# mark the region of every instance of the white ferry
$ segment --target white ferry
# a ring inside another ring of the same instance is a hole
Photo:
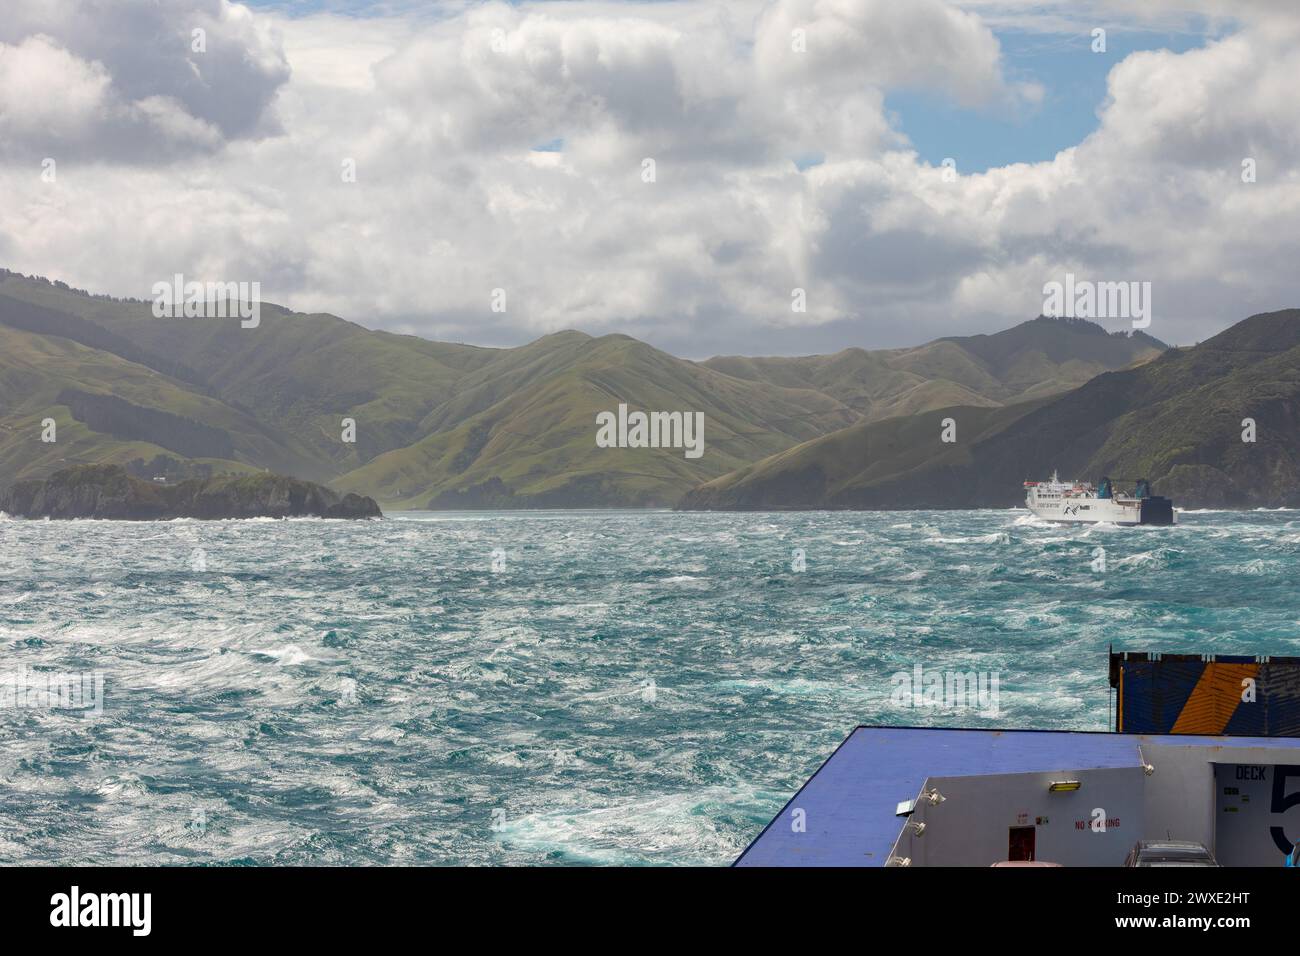
[[[1137,479],[1131,493],[1117,490],[1110,477],[1104,477],[1096,489],[1090,482],[1072,481],[1061,482],[1055,472],[1049,482],[1025,481],[1026,507],[1038,517],[1057,522],[1074,523],[1093,523],[1106,522],[1124,526],[1147,525],[1171,525],[1176,523],[1172,502],[1167,498],[1152,495],[1150,484],[1146,479]]]

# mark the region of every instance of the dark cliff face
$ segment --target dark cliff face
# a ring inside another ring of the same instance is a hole
[[[183,517],[210,519],[273,517],[279,518],[316,516],[326,518],[354,519],[383,517],[374,499],[353,494],[343,496],[320,485],[276,474],[186,480],[170,486],[133,478],[117,465],[85,465],[59,471],[47,479],[22,481],[0,494],[0,510],[14,517],[67,519],[82,518],[129,520],[161,520]]]

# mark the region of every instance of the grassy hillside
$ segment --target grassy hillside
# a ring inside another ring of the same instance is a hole
[[[688,508],[945,508],[1010,506],[1022,501],[1021,481],[1045,476],[1058,467],[1063,476],[1097,479],[1103,474],[1127,478],[1148,477],[1180,506],[1300,506],[1300,309],[1253,316],[1194,348],[1172,350],[1139,367],[1101,375],[1063,396],[1036,399],[996,409],[956,407],[897,420],[861,424],[809,442],[694,489],[682,503]],[[941,419],[955,419],[957,442],[941,442]],[[1242,442],[1242,419],[1257,421],[1257,442]]]
[[[453,507],[671,505],[685,488],[803,440],[847,425],[858,417],[851,410],[816,390],[762,386],[675,358],[629,337],[617,335],[595,339],[570,332],[559,347],[569,354],[551,374],[537,374],[532,366],[554,360],[549,351],[524,363],[528,383],[473,414],[468,413],[497,395],[491,382],[467,391],[466,403],[455,410],[459,423],[410,447],[386,454],[338,481],[338,487],[374,495],[387,506]],[[703,412],[705,452],[699,459],[687,459],[679,449],[598,448],[595,442],[597,413],[616,410],[621,401],[631,409]]]
[[[376,332],[331,315],[304,315],[263,303],[259,327],[244,329],[237,318],[155,318],[149,302],[98,296],[0,270],[0,481],[43,476],[69,463],[158,464],[171,474],[270,471],[298,476],[377,498],[386,507],[665,506],[700,484],[845,427],[956,406],[998,408],[1011,401],[1059,391],[1100,371],[1146,361],[1162,347],[1152,339],[1108,335],[1096,325],[1040,319],[994,335],[947,339],[912,349],[786,358],[720,358],[701,363],[682,360],[626,336],[559,332],[514,349],[489,349]],[[624,402],[631,410],[703,413],[705,454],[687,459],[680,449],[603,449],[595,446],[596,416]],[[40,443],[40,421],[48,416],[58,422],[58,443]],[[356,421],[356,443],[342,441],[344,418]]]
[[[1141,331],[1131,335],[1107,333],[1101,326],[1082,320],[1039,318],[995,334],[945,338],[914,348],[873,352],[850,348],[832,355],[785,358],[718,357],[704,363],[710,367],[752,381],[820,390],[850,406],[869,421],[957,405],[998,405],[1067,391],[1104,372],[1152,360],[1168,347]]]
[[[249,463],[281,470],[296,469],[311,456],[293,438],[267,430],[258,420],[213,398],[192,391],[186,384],[99,350],[87,348],[62,337],[23,332],[0,324],[0,485],[19,478],[42,476],[69,463],[120,463],[177,451],[157,442],[169,440],[163,431],[152,442],[139,437],[98,431],[76,418],[68,404],[68,383],[76,383],[76,391],[84,395],[100,394],[137,407],[161,410],[174,418],[187,420],[226,436],[232,459],[212,462],[229,470],[241,470]],[[42,419],[55,419],[57,443],[42,443]]]
[[[385,451],[406,445],[422,436],[420,421],[436,406],[453,396],[460,375],[500,355],[498,350],[429,342],[413,337],[372,331],[330,315],[302,315],[269,304],[262,306],[260,327],[242,329],[238,319],[155,318],[148,303],[100,299],[11,275],[0,281],[0,319],[24,302],[74,316],[130,347],[123,357],[164,372],[292,436],[305,448],[304,474],[317,478],[334,477]],[[340,421],[347,416],[358,422],[356,444],[342,443]],[[87,343],[111,350],[96,338]]]

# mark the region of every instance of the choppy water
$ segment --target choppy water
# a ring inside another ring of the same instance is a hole
[[[277,521],[128,523],[0,521],[0,675],[103,672],[103,713],[94,717],[38,706],[0,709],[0,861],[10,863],[599,863],[728,864],[856,723],[880,723],[1105,729],[1108,720],[1107,645],[1139,650],[1300,655],[1300,513],[1191,513],[1177,529],[1063,529],[1012,511],[807,514],[541,513],[405,514],[380,522]],[[999,714],[902,708],[891,703],[891,674],[922,668],[997,673]],[[792,571],[794,548],[805,552],[806,571]],[[1098,546],[1106,550],[1106,572],[1092,570]]]

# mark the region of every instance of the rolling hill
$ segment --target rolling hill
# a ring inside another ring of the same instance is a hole
[[[564,337],[582,336],[581,350],[561,371],[536,378],[477,412],[407,448],[381,455],[364,467],[338,479],[343,490],[375,489],[382,500],[430,507],[592,506],[669,506],[702,475],[718,475],[780,449],[853,422],[858,416],[835,400],[815,390],[766,386],[738,379],[671,356],[624,335],[592,339],[579,333],[563,333]],[[681,450],[598,448],[594,442],[596,413],[616,409],[621,402],[633,408],[704,413],[707,454],[697,460],[687,459]]]
[[[1077,387],[1100,373],[1151,360],[1167,349],[1165,344],[1141,331],[1128,335],[1107,333],[1100,325],[1084,320],[1039,318],[994,334],[943,338],[916,348],[881,351],[847,349],[832,355],[789,358],[719,357],[703,364],[736,377],[790,387],[813,388],[833,396],[871,421],[956,405],[995,406],[1058,393]]]
[[[797,446],[696,488],[682,499],[681,507],[691,509],[880,509],[1006,507],[1023,501],[1021,482],[1059,470],[1063,476],[1097,479],[1104,474],[1126,478],[1146,477],[1179,505],[1191,507],[1300,506],[1300,309],[1254,315],[1195,347],[1170,350],[1140,367],[1101,374],[1064,395],[1033,399],[997,408],[965,406],[931,410],[919,415],[858,424]],[[956,442],[941,441],[944,418],[956,422]],[[1256,441],[1243,441],[1243,420],[1255,420]]]
[[[375,331],[328,314],[306,315],[264,303],[258,328],[241,328],[238,319],[155,318],[148,301],[93,295],[57,283],[0,270],[0,486],[17,479],[42,478],[70,464],[118,464],[141,476],[190,477],[271,470],[377,498],[385,508],[582,507],[667,506],[698,485],[843,429],[958,404],[993,408],[1068,389],[1102,371],[1149,361],[1165,348],[1150,337],[1107,333],[1091,323],[1039,318],[993,335],[943,339],[917,348],[874,352],[854,348],[826,357],[683,360],[626,336],[559,332],[514,349],[484,348]],[[688,459],[679,448],[597,448],[594,417],[623,403],[632,409],[703,413],[705,455]],[[58,442],[40,442],[42,420],[56,421]],[[343,441],[343,419],[356,420],[356,442]]]

